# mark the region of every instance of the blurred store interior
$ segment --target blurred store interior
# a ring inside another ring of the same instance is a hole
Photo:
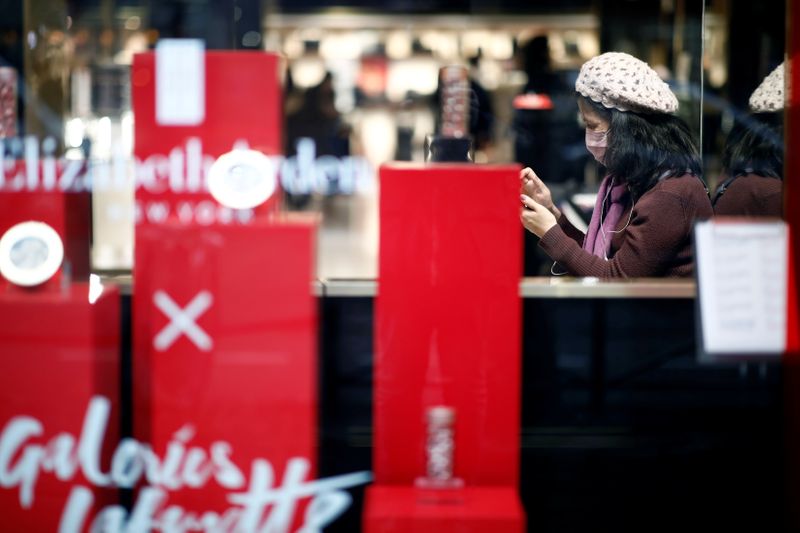
[[[150,49],[162,37],[204,38],[207,49],[269,50],[285,56],[284,98],[285,156],[297,155],[297,140],[310,137],[316,144],[301,155],[312,160],[324,156],[357,158],[364,178],[359,191],[342,194],[287,194],[284,208],[324,213],[317,274],[323,278],[374,278],[376,274],[377,222],[375,173],[381,164],[393,160],[422,160],[424,137],[436,131],[437,73],[442,65],[468,65],[472,87],[477,95],[471,126],[477,162],[516,162],[532,166],[560,198],[591,190],[597,183],[597,169],[584,149],[572,85],[582,62],[602,51],[627,51],[648,61],[668,81],[681,102],[680,113],[702,138],[708,185],[715,185],[722,143],[752,89],[784,56],[784,5],[777,1],[753,3],[736,0],[607,0],[468,2],[286,2],[250,0],[224,1],[41,1],[4,1],[0,53],[5,63],[19,71],[20,132],[53,137],[69,158],[85,158],[98,165],[131,157],[133,138],[129,69],[134,54]],[[95,192],[93,262],[96,270],[129,271],[132,263],[133,198],[130,190]],[[526,274],[543,273],[535,258],[527,259]],[[520,98],[524,94],[546,95],[546,101]]]

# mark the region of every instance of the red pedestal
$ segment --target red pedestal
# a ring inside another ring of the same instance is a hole
[[[520,335],[521,303],[518,290],[522,269],[518,166],[451,165],[392,165],[381,168],[380,280],[376,308],[376,345],[374,392],[374,473],[377,486],[372,488],[365,518],[368,532],[377,523],[376,510],[384,507],[382,485],[412,485],[416,478],[425,474],[426,408],[437,405],[451,406],[456,411],[454,472],[468,486],[504,486],[515,505],[519,473],[520,377]]]
[[[82,486],[94,491],[94,504],[89,512],[93,514],[100,507],[116,501],[117,489],[93,488],[85,476],[85,461],[74,456],[65,462],[75,466],[74,473],[65,473],[60,480],[53,471],[46,468],[47,461],[36,463],[37,476],[31,492],[30,506],[24,509],[20,501],[22,492],[18,484],[9,483],[14,469],[24,470],[25,454],[36,454],[36,448],[52,444],[56,436],[70,434],[76,447],[87,445],[83,425],[88,406],[92,397],[102,397],[109,401],[110,411],[98,465],[102,473],[108,474],[111,452],[118,441],[119,413],[119,294],[115,287],[106,287],[95,303],[90,303],[88,283],[75,283],[68,292],[0,292],[0,339],[2,366],[0,374],[0,442],[10,444],[10,435],[22,427],[9,429],[24,418],[39,424],[39,430],[14,446],[9,463],[0,464],[3,486],[0,490],[0,513],[3,531],[57,531],[70,493],[75,487]]]
[[[189,205],[199,219],[225,220],[228,215],[206,215],[218,207],[204,186],[208,166],[219,156],[232,150],[235,142],[244,141],[253,149],[269,155],[282,155],[282,97],[279,70],[279,57],[274,54],[244,51],[230,52],[215,51],[205,53],[205,118],[201,124],[194,126],[176,126],[159,124],[156,119],[155,52],[135,55],[131,76],[133,108],[135,116],[135,155],[139,161],[140,173],[136,194],[139,224],[161,223],[164,219],[189,218]],[[267,215],[274,209],[278,196],[255,209],[257,214]]]
[[[499,533],[522,533],[525,528],[525,517],[516,492],[516,488],[483,486],[441,491],[427,490],[408,487],[383,485],[371,487],[367,495],[366,505],[365,530],[374,533]]]
[[[227,443],[230,463],[242,474],[242,483],[223,486],[215,475],[196,488],[183,483],[169,488],[168,503],[179,505],[189,512],[224,511],[233,506],[226,498],[233,492],[245,492],[255,459],[267,459],[274,470],[274,484],[280,484],[288,459],[301,457],[312,465],[308,477],[313,477],[316,454],[317,313],[312,291],[314,234],[313,225],[259,223],[249,226],[206,227],[171,225],[137,227],[137,258],[134,303],[134,423],[136,439],[150,443],[158,456],[164,457],[169,443],[182,439],[185,445],[209,451],[219,442]]]

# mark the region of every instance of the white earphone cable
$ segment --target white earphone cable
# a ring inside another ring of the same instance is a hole
[[[606,195],[601,204],[600,227],[600,233],[605,251],[608,247],[607,242],[606,232],[604,228],[605,210],[606,203],[614,186],[614,177],[612,176]],[[618,230],[609,230],[608,233],[615,234],[620,233],[628,227],[631,221],[633,210],[635,206],[635,200],[631,206],[627,220],[624,226]],[[604,257],[607,262],[608,260],[607,252],[604,251]]]

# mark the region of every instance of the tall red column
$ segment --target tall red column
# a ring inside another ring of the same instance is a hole
[[[256,486],[263,490],[312,481],[316,470],[317,384],[317,313],[312,287],[316,225],[275,222],[265,213],[280,195],[275,194],[249,218],[239,218],[243,211],[222,207],[207,191],[208,166],[218,157],[243,143],[267,155],[281,154],[281,93],[277,55],[257,52],[206,52],[203,56],[203,114],[199,123],[187,125],[166,124],[158,119],[157,53],[136,56],[132,72],[136,154],[142,168],[135,197],[141,214],[136,226],[133,309],[134,326],[133,375],[135,438],[151,446],[156,456],[165,460],[158,475],[145,474],[145,488],[138,493],[141,501],[149,490],[161,490],[165,506],[174,505],[196,517],[210,512],[222,517],[224,529],[294,531],[302,521],[302,508],[311,494],[299,494],[289,507],[263,503],[259,512],[244,511],[243,493]],[[168,468],[171,450],[187,450],[179,468]]]
[[[119,382],[120,302],[117,288],[89,281],[90,197],[83,184],[85,165],[81,162],[58,163],[49,148],[40,154],[41,146],[56,145],[52,139],[42,142],[32,137],[25,139],[25,160],[0,162],[0,238],[12,227],[29,221],[45,223],[56,233],[64,248],[64,259],[50,279],[31,287],[20,287],[0,275],[0,529],[11,531],[70,531],[70,516],[94,515],[104,507],[117,503],[119,492],[109,475],[112,452],[119,438]],[[98,417],[90,418],[91,405],[99,406]],[[55,250],[46,248],[45,256],[49,259]]]
[[[380,272],[376,311],[374,394],[374,485],[368,492],[365,525],[367,531],[520,531],[525,523],[516,492],[519,475],[520,380],[520,335],[521,303],[518,290],[522,269],[518,166],[430,165],[396,164],[381,168],[380,233]],[[464,489],[419,490],[414,487],[415,479],[426,474],[426,411],[439,404],[455,409],[454,475],[464,481]],[[435,503],[441,495],[456,500],[447,504]]]

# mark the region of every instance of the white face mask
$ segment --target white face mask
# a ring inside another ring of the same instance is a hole
[[[608,130],[600,132],[592,131],[587,128],[585,135],[585,142],[588,150],[600,164],[604,164],[604,161],[603,161],[607,146],[607,138]]]

